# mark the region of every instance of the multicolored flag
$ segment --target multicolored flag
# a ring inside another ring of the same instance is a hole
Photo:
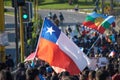
[[[58,71],[58,67],[59,69],[59,73],[65,70],[71,73],[72,74],[77,74],[81,72],[88,64],[89,62],[90,64],[90,59],[85,55],[75,43],[71,40],[55,25],[49,19],[45,18],[42,30],[41,29],[41,33],[39,37],[38,44],[36,50],[36,57],[47,62],[52,66],[57,67],[53,69],[55,69],[55,71]]]
[[[83,21],[83,25],[88,27],[94,29],[103,34],[105,30],[109,28],[111,24],[115,22],[115,17],[113,16],[107,16],[103,14],[99,14],[95,12],[92,13],[89,14],[89,16],[88,14],[84,22]]]

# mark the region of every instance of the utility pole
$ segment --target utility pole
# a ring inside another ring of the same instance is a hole
[[[23,21],[23,17],[27,18],[27,15],[23,16],[22,12],[23,13],[22,7],[25,5],[25,0],[17,0],[17,5],[19,8],[19,14],[20,28],[20,49],[21,55],[20,56],[21,58],[21,62],[24,62],[25,49],[24,44],[24,30]]]
[[[15,21],[15,30],[16,38],[15,36],[16,46],[16,65],[18,63],[19,55],[18,57],[19,52],[18,45],[18,30],[17,17],[17,0],[14,0],[14,9]]]
[[[104,14],[104,0],[102,0],[102,14]]]
[[[21,53],[21,62],[25,61],[24,60],[25,51],[24,48],[25,48],[24,45],[24,30],[22,29],[24,29],[23,25],[22,14],[22,6],[19,6],[19,10],[20,20],[20,41],[21,45],[20,43]]]
[[[34,21],[37,21],[38,17],[37,10],[38,12],[38,0],[34,0]]]
[[[5,28],[4,27],[4,20],[5,22],[4,17],[4,1],[2,0],[0,0],[0,34],[4,32]],[[5,62],[5,47],[1,45],[0,46],[0,60],[1,62]]]

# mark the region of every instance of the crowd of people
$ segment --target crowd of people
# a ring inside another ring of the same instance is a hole
[[[64,17],[62,13],[63,12],[59,12],[58,17],[56,13],[49,12],[48,17],[50,19],[58,26],[62,24],[64,20]]]
[[[79,48],[91,59],[93,59],[93,61],[91,64],[91,65],[86,66],[86,68],[78,74],[71,75],[68,71],[64,71],[60,73],[56,73],[52,67],[46,62],[35,58],[33,61],[28,61],[21,63],[20,63],[15,67],[13,62],[10,57],[11,57],[10,55],[6,57],[6,62],[4,63],[0,63],[0,80],[120,80],[120,45],[119,40],[120,36],[120,32],[116,32],[113,27],[110,33],[108,34],[101,34],[98,32],[94,30],[88,28],[80,24],[78,24],[77,23],[76,28],[78,32],[78,35],[74,35],[72,28],[71,29],[70,25],[65,29],[65,33]],[[58,20],[58,19],[57,17],[55,13],[54,15],[50,12],[48,16],[51,19],[56,23],[57,23],[56,20]],[[62,21],[65,19],[60,11],[60,15],[62,15],[62,16],[59,20]],[[114,52],[115,53],[111,55],[112,52]],[[58,25],[60,24],[56,24]],[[100,60],[101,59],[103,60]]]
[[[12,68],[8,66],[7,63],[0,63],[0,80],[120,80],[120,75],[119,70],[120,70],[119,68],[120,58],[118,54],[115,55],[117,56],[114,56],[110,57],[106,55],[103,57],[107,57],[107,58],[109,61],[109,63],[103,66],[97,66],[96,69],[91,69],[88,67],[85,68],[82,72],[78,74],[72,75],[67,71],[64,71],[60,73],[56,73],[51,66],[47,63],[41,60],[34,59],[36,60],[32,61],[27,61],[23,63],[19,63],[16,68],[12,70],[9,68]],[[94,57],[96,58],[100,57],[99,55],[97,56]],[[89,56],[92,57],[93,57],[93,55]]]

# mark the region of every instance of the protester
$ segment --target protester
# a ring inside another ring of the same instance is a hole
[[[19,63],[16,70],[13,71],[12,74],[14,76],[14,80],[26,80],[26,73],[25,75],[26,71],[24,63]]]
[[[54,13],[52,18],[54,22],[57,18],[57,15]]]
[[[48,17],[48,18],[52,20],[53,14],[52,16],[52,12],[49,12]]]
[[[0,71],[0,80],[14,80],[11,74],[8,70],[4,70],[4,69]]]
[[[111,80],[111,77],[108,71],[102,70],[101,69],[97,71],[96,74],[96,80]]]
[[[4,69],[7,70],[9,70],[6,63],[0,63],[0,71]]]
[[[59,80],[58,76],[57,75],[53,75],[50,79],[51,80]]]
[[[9,56],[6,56],[6,63],[9,70],[12,71],[14,67],[14,62],[12,58],[11,59],[11,55],[7,55]]]
[[[95,79],[96,73],[96,71],[92,70],[91,70],[88,75],[88,80],[97,80]]]
[[[39,79],[42,80],[46,80],[45,75],[46,77],[46,67],[44,66],[40,66],[38,67],[39,75]]]
[[[64,16],[63,16],[62,12],[59,12],[59,16],[60,24],[62,24],[64,20]]]
[[[80,10],[79,9],[79,5],[77,4],[74,9],[76,11]]]

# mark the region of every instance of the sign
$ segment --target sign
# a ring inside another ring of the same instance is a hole
[[[8,35],[5,31],[4,33],[0,33],[0,45],[4,46],[8,46],[9,44],[8,39]]]
[[[96,70],[97,68],[97,58],[93,58],[95,57],[91,58],[91,64],[89,65],[88,66],[90,70]]]
[[[100,57],[98,60],[98,67],[102,67],[107,65],[109,63],[107,58],[105,57]]]
[[[108,5],[104,7],[104,13],[109,14],[110,12],[110,5],[109,7]]]

